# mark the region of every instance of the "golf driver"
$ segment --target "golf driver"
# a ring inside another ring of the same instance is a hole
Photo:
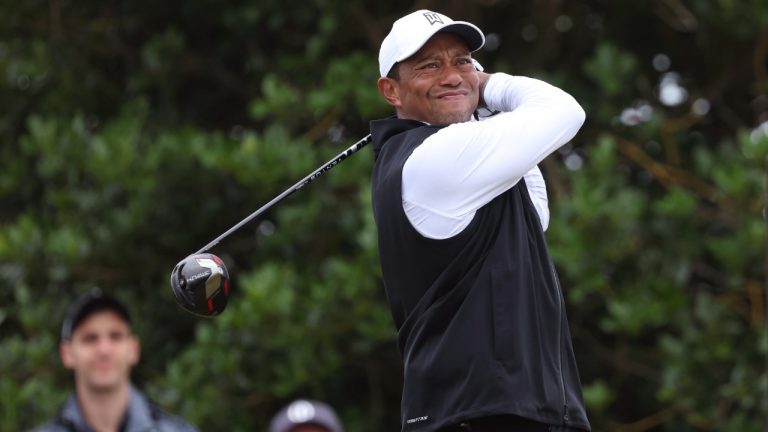
[[[172,271],[170,279],[172,291],[178,304],[184,309],[193,314],[206,317],[218,315],[225,309],[230,292],[230,284],[229,273],[221,258],[207,252],[225,238],[264,212],[283,199],[302,188],[372,141],[372,136],[369,134],[329,161],[324,164],[232,227],[196,252],[180,261]]]

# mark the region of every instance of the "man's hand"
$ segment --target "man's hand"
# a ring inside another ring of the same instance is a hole
[[[485,108],[486,106],[484,99],[484,90],[487,83],[491,75],[482,71],[478,71],[479,81],[479,97],[478,108]]]

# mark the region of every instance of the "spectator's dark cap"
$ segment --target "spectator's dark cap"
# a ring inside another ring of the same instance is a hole
[[[270,432],[289,432],[299,425],[317,425],[325,428],[330,432],[344,432],[338,417],[333,409],[328,405],[322,402],[302,399],[293,402],[281,410],[273,417],[270,427]]]
[[[128,324],[131,323],[130,315],[127,308],[122,302],[115,298],[104,294],[99,289],[95,289],[78,298],[70,307],[62,324],[61,337],[62,341],[67,341],[71,340],[73,333],[84,320],[91,315],[97,312],[108,310],[114,312]]]

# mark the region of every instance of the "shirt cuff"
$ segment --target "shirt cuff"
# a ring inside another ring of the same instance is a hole
[[[491,74],[485,86],[483,94],[483,99],[488,109],[495,111],[507,112],[515,108],[508,105],[509,98],[505,97],[509,91],[511,91],[514,86],[514,77],[505,73],[498,72]]]

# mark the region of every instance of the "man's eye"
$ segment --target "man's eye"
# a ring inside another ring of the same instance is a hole
[[[115,341],[119,341],[123,340],[126,336],[124,333],[120,332],[113,332],[115,333],[110,333],[110,336],[111,340]]]

